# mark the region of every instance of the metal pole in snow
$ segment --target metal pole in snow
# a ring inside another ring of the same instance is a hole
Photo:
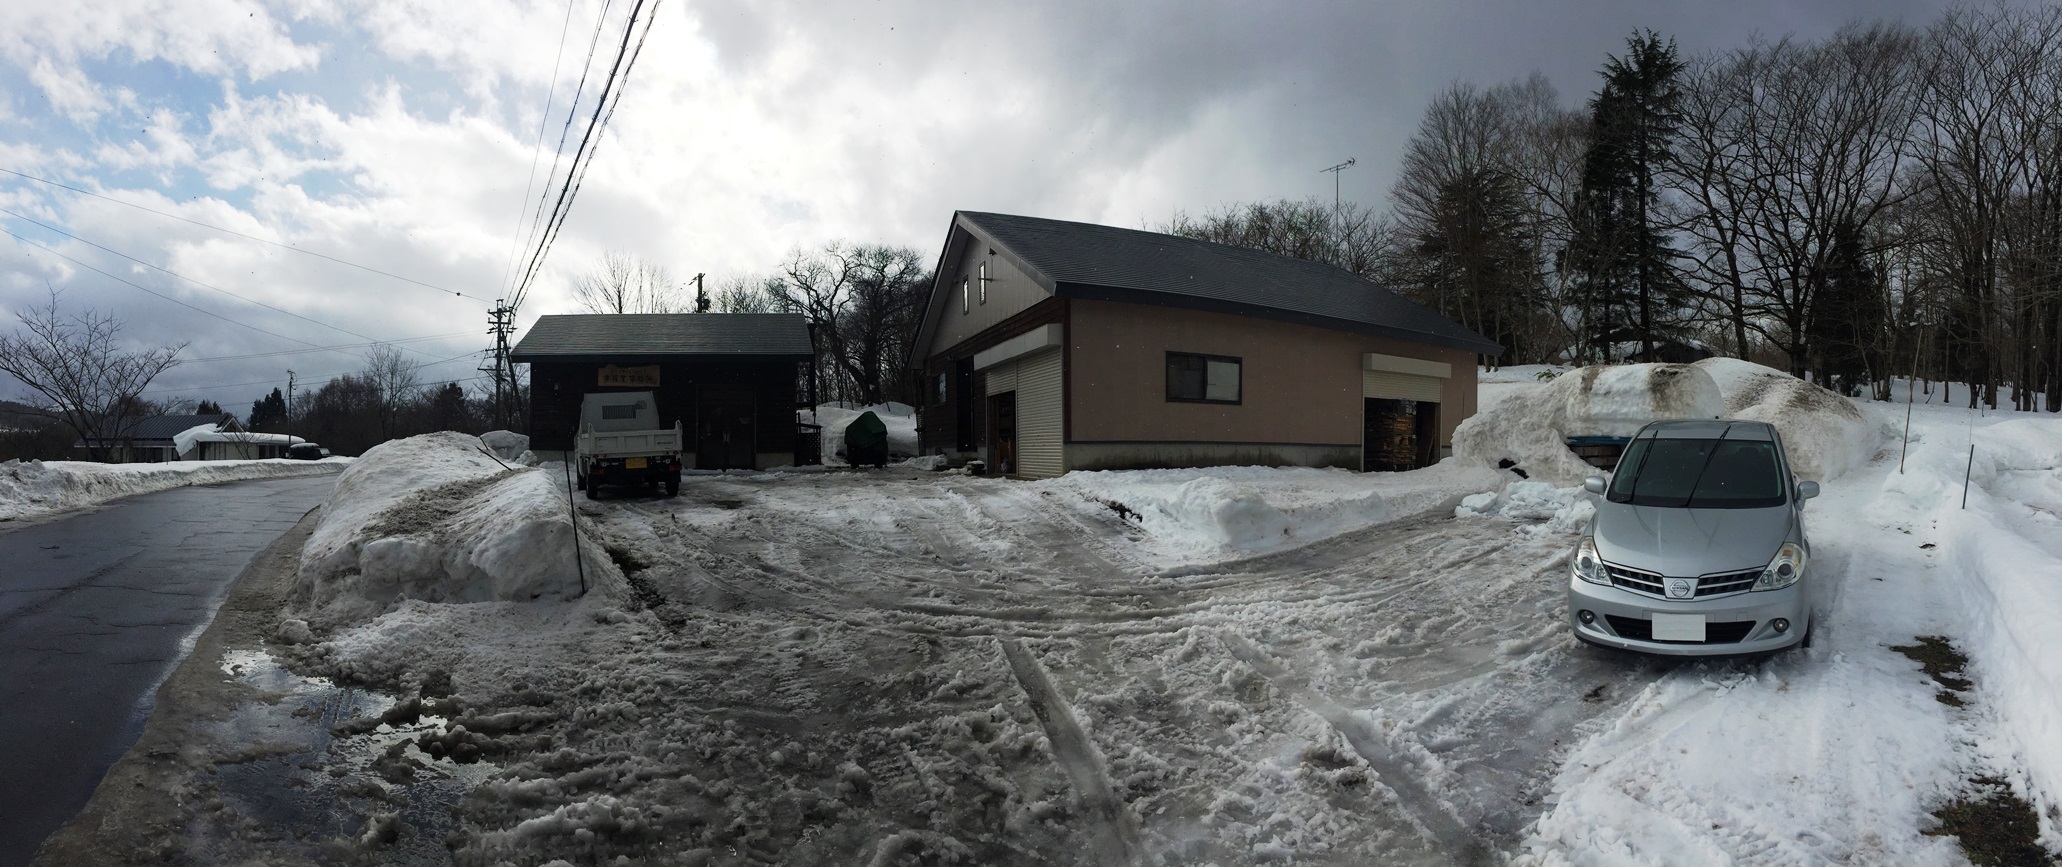
[[[1965,469],[1965,482],[1962,497],[1961,508],[1966,510],[1967,496],[1970,478],[1973,468],[1973,456],[1975,451],[1975,447],[1972,442],[1970,447],[1969,456]]]
[[[1901,447],[1899,473],[1904,474],[1905,460],[1909,445],[1909,431],[1912,414],[1912,383],[1908,380],[1908,410],[1905,424],[1903,440]]]
[[[580,531],[578,526],[576,502],[574,497],[571,474],[571,466],[572,456],[569,449],[563,462],[566,476],[569,506],[569,517],[572,523],[574,538],[574,552],[579,578],[582,597],[587,591],[587,584],[584,574],[584,560],[580,546]],[[574,436],[577,441],[577,427]]]

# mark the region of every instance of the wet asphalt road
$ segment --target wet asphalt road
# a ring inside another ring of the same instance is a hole
[[[335,475],[174,489],[125,499],[93,512],[11,530],[0,524],[0,806],[0,867],[27,863],[41,841],[81,808],[111,764],[134,744],[153,706],[156,688],[187,653],[250,560],[327,496]]]

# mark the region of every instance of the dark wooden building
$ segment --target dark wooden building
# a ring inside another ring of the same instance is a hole
[[[808,325],[801,314],[660,314],[550,315],[542,316],[511,352],[513,362],[530,364],[530,434],[535,450],[568,450],[572,445],[583,395],[594,392],[652,391],[662,425],[680,422],[693,453],[686,466],[701,469],[757,469],[813,461],[813,445],[797,435],[796,410],[806,404],[805,381],[813,355]]]

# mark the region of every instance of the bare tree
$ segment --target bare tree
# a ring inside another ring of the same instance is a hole
[[[1331,204],[1315,199],[1296,201],[1284,200],[1228,206],[1198,218],[1180,212],[1158,231],[1212,242],[1268,251],[1297,258],[1334,264],[1367,279],[1381,279],[1389,266],[1393,252],[1392,226],[1389,220],[1366,206],[1353,203]]]
[[[589,313],[608,314],[681,312],[686,308],[680,303],[679,290],[664,267],[630,254],[608,251],[594,271],[576,280],[574,286],[575,301]]]
[[[816,254],[799,250],[790,254],[779,278],[767,280],[760,289],[770,297],[774,311],[801,313],[809,319],[817,343],[819,376],[835,399],[872,404],[894,399],[912,399],[898,374],[916,330],[931,279],[917,250],[879,245],[853,245],[833,241]]]
[[[421,389],[418,365],[408,360],[401,350],[389,344],[380,344],[373,347],[368,356],[368,363],[360,378],[370,386],[378,432],[382,441],[394,436],[402,413],[412,405]]]
[[[721,282],[713,298],[713,308],[716,312],[735,313],[760,313],[775,312],[776,304],[775,295],[767,289],[768,278],[756,279],[741,277],[734,277]]]
[[[140,396],[151,381],[177,363],[177,355],[185,344],[136,350],[125,349],[120,337],[123,325],[116,317],[89,309],[69,317],[60,312],[58,293],[52,290],[47,304],[29,307],[17,315],[22,327],[12,335],[0,336],[0,368],[43,397],[48,406],[41,411],[72,429],[84,442],[92,459],[105,460],[112,445],[126,438],[146,416],[153,414]]]

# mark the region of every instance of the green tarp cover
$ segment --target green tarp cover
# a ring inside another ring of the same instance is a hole
[[[887,438],[886,426],[873,411],[866,411],[848,425],[844,433],[845,444],[849,450],[884,446]]]

